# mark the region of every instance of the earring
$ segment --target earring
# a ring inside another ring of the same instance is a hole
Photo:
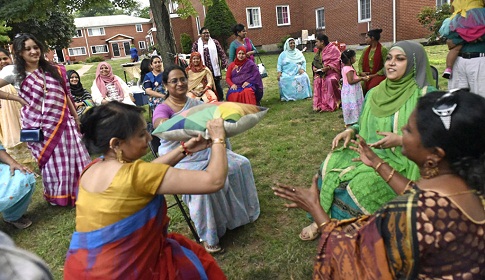
[[[431,160],[427,160],[425,164],[424,164],[422,178],[427,179],[429,179],[435,177],[439,175],[439,170],[438,165],[435,161]]]
[[[125,163],[127,162],[123,160],[123,153],[121,149],[117,149],[116,152],[116,157],[117,161],[123,164],[124,163]]]

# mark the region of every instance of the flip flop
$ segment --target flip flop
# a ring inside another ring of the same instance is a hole
[[[299,234],[299,238],[304,241],[311,241],[319,237],[320,236],[320,232],[318,231],[318,227],[314,221],[313,223],[306,227],[301,230],[303,231]],[[306,236],[302,235],[305,234]]]
[[[222,253],[223,251],[219,244],[214,245],[210,245],[206,242],[203,243],[205,249],[207,252],[212,254],[215,253]]]

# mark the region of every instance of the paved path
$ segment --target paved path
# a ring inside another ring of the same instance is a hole
[[[89,64],[91,65],[83,65],[80,69],[76,71],[79,75],[81,77],[94,65]]]

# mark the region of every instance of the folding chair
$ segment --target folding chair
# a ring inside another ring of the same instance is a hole
[[[166,207],[169,209],[175,206],[178,206],[194,238],[197,243],[201,243],[200,237],[199,236],[192,223],[192,221],[186,211],[183,205],[181,200],[178,195],[174,194],[173,196],[176,202]],[[150,151],[151,149],[152,154],[155,158],[159,156],[157,151],[160,144],[160,139],[154,136],[151,142],[149,142]]]
[[[430,68],[431,68],[432,76],[435,81],[435,86],[438,90],[439,88],[439,73],[436,67],[435,67],[431,65]]]

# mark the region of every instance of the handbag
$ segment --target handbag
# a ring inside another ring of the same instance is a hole
[[[265,78],[268,77],[268,73],[261,58],[257,52],[256,53],[256,54],[258,57],[261,63],[257,64],[259,72],[261,76],[261,78]]]
[[[27,129],[21,129],[20,134],[20,141],[23,142],[41,142],[44,140],[44,136],[43,132],[41,128],[31,128]]]

